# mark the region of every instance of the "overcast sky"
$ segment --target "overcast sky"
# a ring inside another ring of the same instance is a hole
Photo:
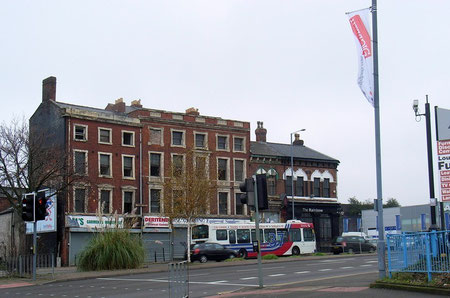
[[[376,198],[374,111],[357,86],[357,55],[351,30],[345,12],[369,7],[372,0],[324,0],[266,1],[262,0],[110,1],[79,1],[0,1],[0,61],[1,119],[8,122],[14,117],[30,117],[41,101],[42,80],[49,76],[57,76],[57,101],[102,108],[122,96],[127,104],[140,98],[144,107],[182,112],[191,107],[199,108],[200,114],[250,122],[252,141],[257,121],[263,121],[269,142],[290,143],[290,132],[305,128],[301,136],[307,146],[340,160],[338,176],[338,199],[344,203],[353,196],[360,200]],[[384,198],[396,198],[403,206],[429,203],[425,120],[416,123],[412,108],[412,99],[419,99],[422,112],[426,93],[432,105],[450,109],[450,0],[378,0],[378,21],[383,193]]]

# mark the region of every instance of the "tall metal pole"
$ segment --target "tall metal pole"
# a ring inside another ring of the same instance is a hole
[[[378,257],[379,277],[383,279],[386,275],[385,262],[385,250],[384,229],[383,212],[382,189],[381,155],[380,126],[380,114],[379,91],[378,53],[378,46],[377,23],[377,0],[372,0],[373,43],[374,77],[374,102],[375,124],[376,157],[377,202],[378,204],[378,218],[379,236],[377,245]]]
[[[293,167],[293,142],[292,137],[293,133],[290,134],[291,156],[291,189],[292,207],[292,220],[295,220],[294,203],[294,192]]]
[[[436,207],[437,201],[435,197],[434,185],[433,166],[432,147],[431,128],[430,105],[428,101],[428,95],[426,95],[425,111],[426,125],[427,144],[428,164],[429,187],[430,201],[431,223],[430,229],[437,229],[438,227],[436,223]],[[433,204],[430,200],[434,200]]]
[[[255,175],[251,178],[253,179],[254,186],[254,190],[255,218],[255,227],[256,239],[258,243],[258,251],[257,255],[258,269],[259,287],[263,289],[263,283],[262,266],[261,249],[260,244],[261,242],[259,230],[259,212],[258,199],[257,180]]]

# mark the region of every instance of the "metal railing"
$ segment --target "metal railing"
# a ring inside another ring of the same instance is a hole
[[[169,276],[168,281],[169,279],[169,297],[174,298],[189,297],[189,286],[188,269],[188,265],[186,261],[182,261],[184,262],[170,263],[168,266]]]
[[[33,255],[20,255],[14,256],[4,257],[0,259],[0,277],[28,277],[32,275],[33,271]],[[54,254],[41,254],[36,256],[36,266],[38,273],[45,274],[51,273],[54,277],[55,259]]]
[[[432,273],[450,273],[450,231],[432,231],[430,232],[425,232],[397,234],[388,234],[386,242],[387,248],[389,277],[391,278],[393,272],[414,272],[427,273],[429,282],[432,278]]]

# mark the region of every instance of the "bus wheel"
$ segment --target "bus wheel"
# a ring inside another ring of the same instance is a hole
[[[292,248],[292,255],[300,255],[300,249],[296,246]]]
[[[239,257],[243,258],[247,258],[247,251],[244,249],[240,249],[239,252]]]

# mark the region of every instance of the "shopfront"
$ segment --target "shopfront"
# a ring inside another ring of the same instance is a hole
[[[342,212],[340,204],[335,202],[330,203],[328,202],[313,202],[310,201],[306,202],[295,202],[294,208],[295,218],[305,222],[309,222],[314,224],[314,227],[316,239],[317,251],[326,252],[330,251],[331,243],[333,238],[340,235],[339,226],[341,214]],[[286,215],[287,219],[292,219],[292,205],[288,203]]]

